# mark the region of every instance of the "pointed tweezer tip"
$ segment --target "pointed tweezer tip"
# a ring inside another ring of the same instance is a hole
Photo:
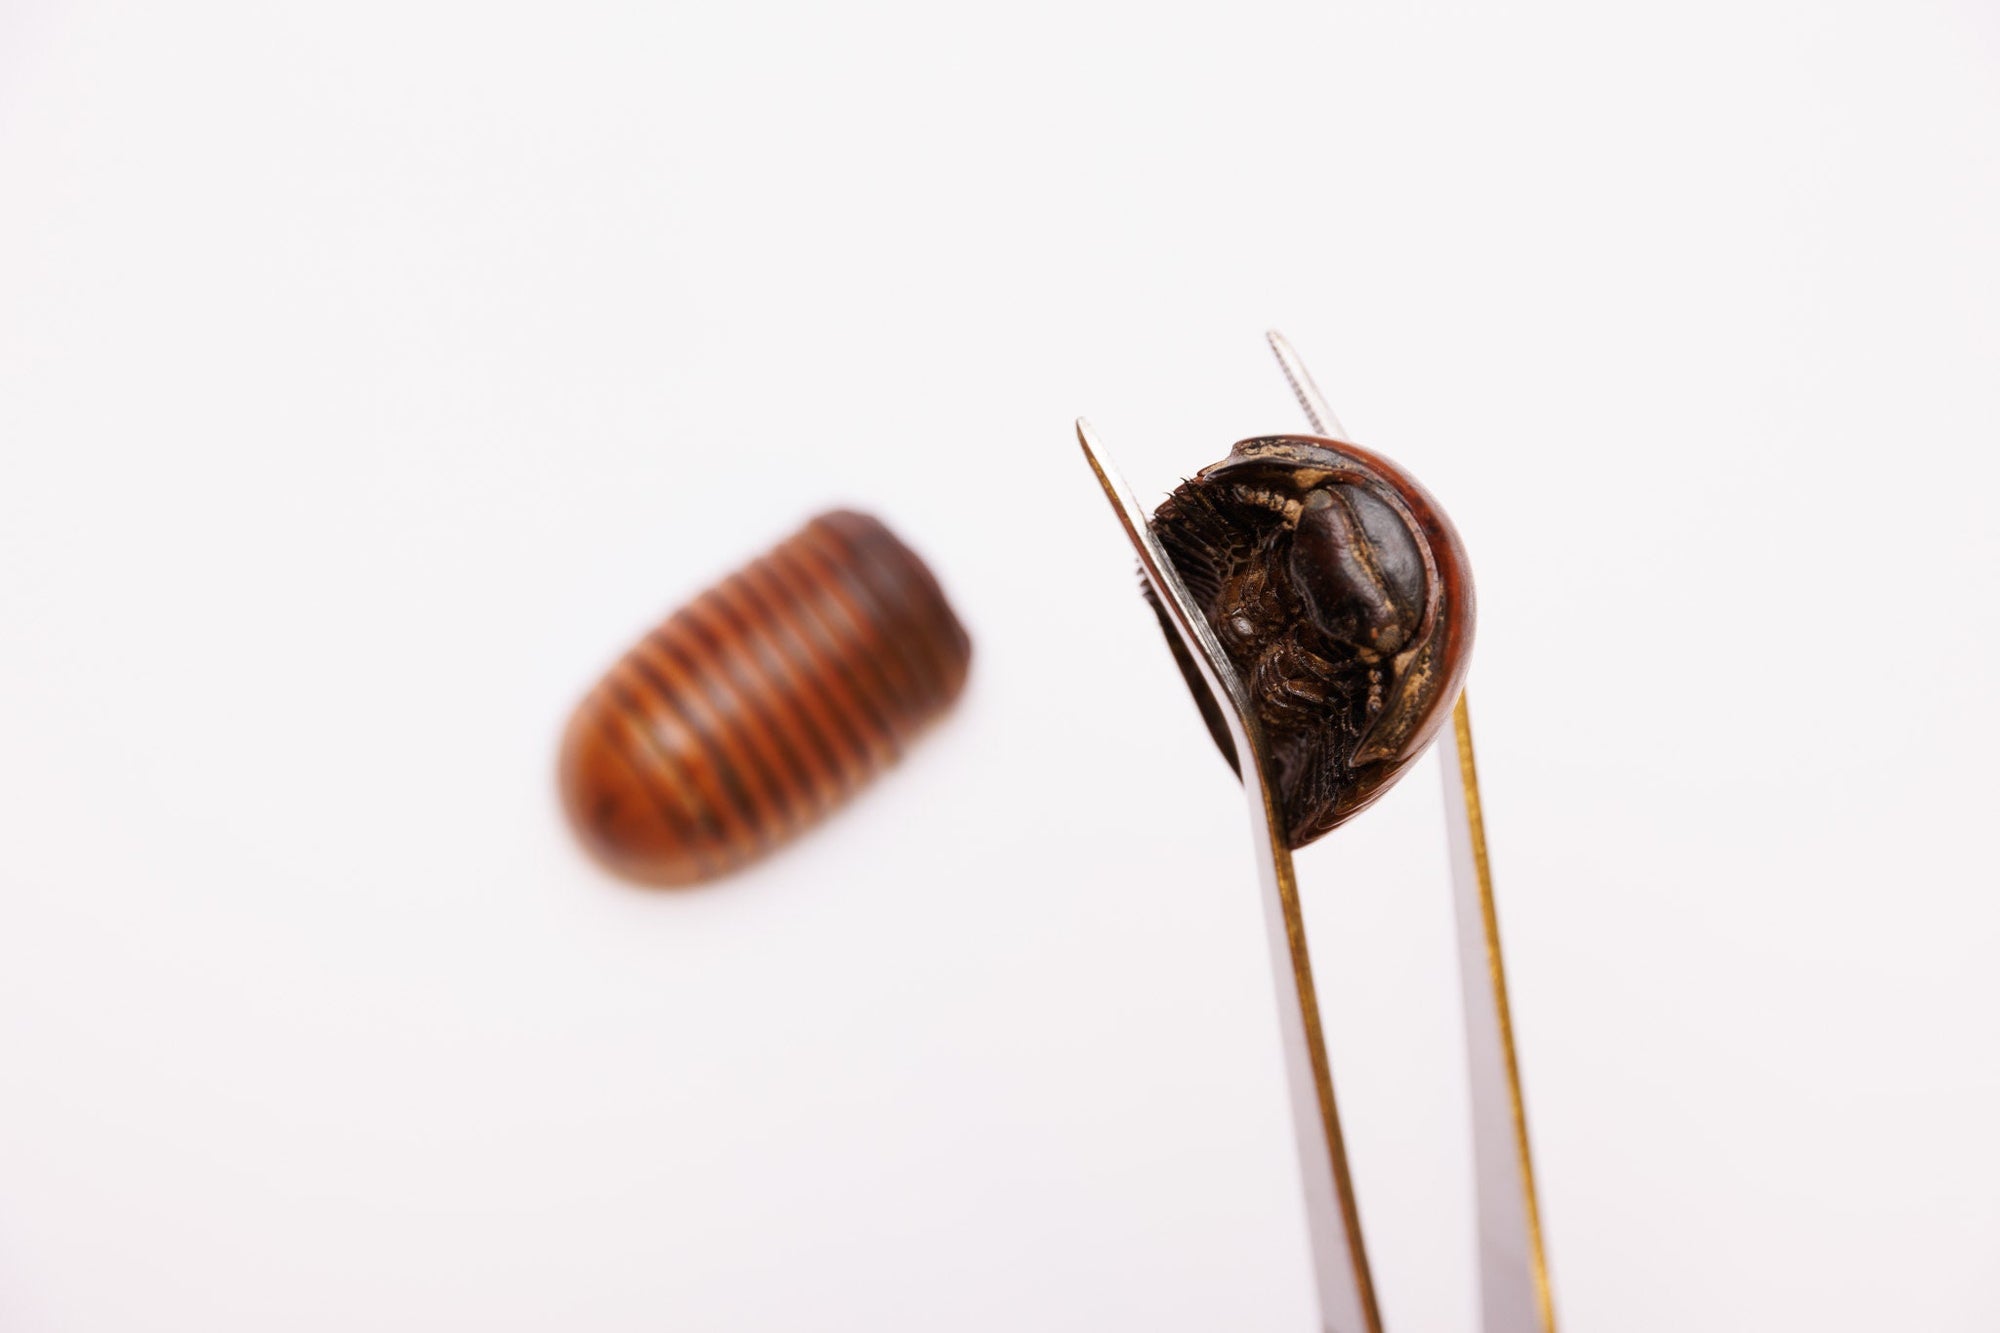
[[[1285,335],[1276,328],[1266,329],[1265,336],[1268,347],[1280,364],[1289,380],[1302,370],[1295,352]]]
[[[1080,416],[1075,420],[1075,430],[1077,439],[1087,457],[1097,461],[1100,457],[1094,432],[1087,419]]]

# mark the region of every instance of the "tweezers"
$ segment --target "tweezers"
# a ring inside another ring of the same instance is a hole
[[[1219,701],[1236,754],[1249,755],[1244,784],[1278,997],[1279,1026],[1302,1178],[1322,1329],[1327,1333],[1384,1333],[1335,1100],[1290,849],[1286,843],[1271,754],[1247,689],[1156,538],[1146,514],[1085,421],[1077,420],[1078,440],[1138,556],[1143,575],[1167,613],[1166,622]],[[1451,713],[1455,753],[1441,754],[1471,1096],[1482,1333],[1556,1333],[1475,765],[1468,705],[1462,691]],[[1315,434],[1339,442],[1348,437],[1286,338],[1272,330],[1267,341]]]

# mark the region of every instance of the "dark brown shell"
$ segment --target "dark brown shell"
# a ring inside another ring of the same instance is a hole
[[[971,644],[927,567],[878,520],[843,510],[815,518],[795,535],[685,605],[621,658],[575,710],[564,738],[560,763],[560,792],[578,836],[603,863],[627,877],[658,884],[691,884],[731,871],[818,821],[899,756],[908,741],[956,699],[967,677]]]
[[[1350,444],[1318,437],[1278,436],[1248,439],[1174,491],[1154,514],[1153,529],[1252,695],[1272,755],[1290,846],[1303,847],[1376,800],[1435,737],[1462,685],[1474,632],[1474,592],[1462,543],[1435,501],[1395,464]],[[1168,640],[1224,757],[1238,764],[1218,704],[1171,632]]]

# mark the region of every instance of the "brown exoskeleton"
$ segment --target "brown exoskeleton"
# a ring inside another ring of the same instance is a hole
[[[1474,596],[1465,554],[1455,530],[1426,492],[1395,464],[1350,444],[1306,435],[1248,439],[1175,490],[1153,515],[1153,530],[1250,691],[1273,758],[1290,847],[1303,847],[1373,802],[1427,745],[1445,719],[1463,681],[1473,634]],[[1219,708],[1173,632],[1168,640],[1216,741],[1233,766],[1239,765]]]

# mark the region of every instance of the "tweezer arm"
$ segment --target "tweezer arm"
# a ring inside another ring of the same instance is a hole
[[[1482,1315],[1485,1333],[1555,1333],[1555,1320],[1526,1125],[1474,757],[1468,704],[1462,692],[1452,714],[1455,749],[1440,746],[1466,1030],[1473,1135]]]
[[[1469,707],[1462,692],[1452,710],[1454,749],[1440,748],[1467,1043],[1477,1201],[1479,1276],[1483,1333],[1555,1333],[1556,1325],[1541,1228],[1473,750]],[[1266,338],[1313,430],[1322,435],[1345,440],[1345,433],[1299,356],[1275,329]]]
[[[1354,1191],[1336,1108],[1290,850],[1286,843],[1262,730],[1242,682],[1152,532],[1145,512],[1107,459],[1086,422],[1077,421],[1081,447],[1137,553],[1143,573],[1167,613],[1167,622],[1223,709],[1232,744],[1241,762],[1279,1002],[1280,1030],[1305,1194],[1309,1236],[1325,1333],[1381,1333],[1382,1327],[1360,1230]]]

